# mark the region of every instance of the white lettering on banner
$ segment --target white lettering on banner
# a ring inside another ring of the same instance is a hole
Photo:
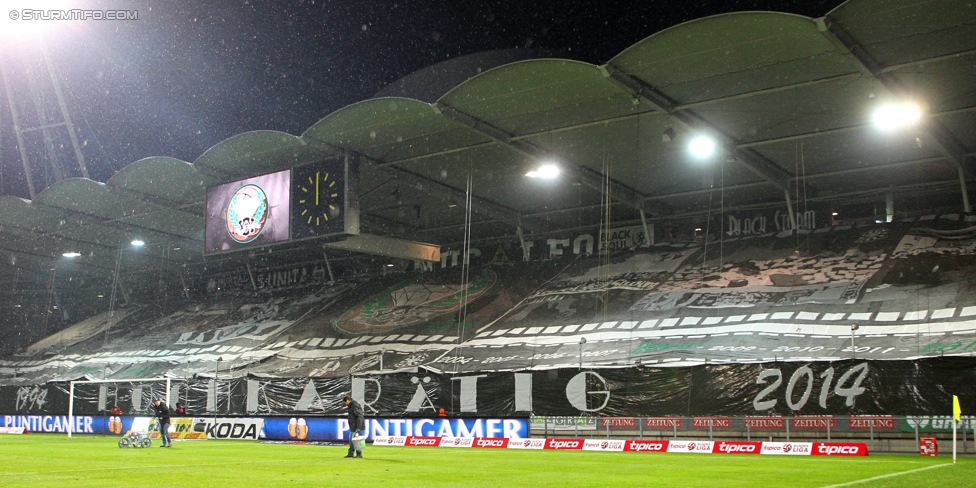
[[[436,437],[428,437],[408,436],[407,443],[408,446],[431,446],[431,447],[439,445],[440,439]]]
[[[207,291],[252,289],[265,290],[315,283],[324,283],[329,281],[328,271],[322,263],[314,266],[270,271],[254,273],[254,282],[251,281],[251,275],[244,273],[236,273],[216,276],[207,283]]]
[[[583,235],[579,236],[573,240],[573,253],[578,256],[581,252],[587,255],[591,255],[593,251],[594,240],[592,236],[588,234]]]
[[[908,416],[905,423],[912,429],[919,429],[920,431],[943,430],[949,430],[953,429],[953,416]],[[972,430],[976,425],[976,417],[970,416],[961,416],[960,421],[957,426],[958,429],[965,430]]]
[[[379,412],[379,410],[373,406],[380,398],[382,391],[381,384],[376,378],[352,377],[352,397],[361,404],[364,409],[371,410],[374,414]],[[372,383],[375,387],[376,393],[372,401],[367,401],[365,396],[367,383],[368,382]]]
[[[600,231],[598,249],[613,251],[647,246],[649,242],[642,226],[632,226]],[[591,234],[581,234],[573,238],[547,238],[546,243],[541,252],[543,259],[561,256],[572,246],[573,255],[583,254],[588,255],[593,254],[595,237]],[[459,250],[441,250],[441,268],[455,267],[459,265],[461,253]],[[527,240],[522,242],[523,260],[530,261],[532,257],[532,250],[535,245],[535,241]],[[413,266],[417,270],[429,270],[428,265],[416,259]],[[471,248],[469,257],[478,257],[483,255],[481,250],[477,248]],[[648,224],[648,233],[651,237],[651,244],[653,244],[654,224]],[[491,257],[497,253],[490,253]]]
[[[412,377],[411,382],[417,385],[415,392],[406,409],[407,412],[418,412],[424,409],[428,409],[433,412],[437,411],[432,402],[424,386],[431,381],[431,377],[423,377],[422,379],[418,377]]]
[[[741,217],[729,215],[728,224],[726,232],[727,236],[754,235],[761,235],[767,233],[767,217],[762,215],[757,215],[750,217]],[[812,210],[804,212],[797,212],[794,214],[797,229],[804,230],[813,230],[817,228],[816,223],[816,212]],[[788,212],[776,211],[773,218],[776,231],[791,230],[793,226]]]
[[[632,417],[602,417],[601,422],[602,426],[608,428],[636,428],[636,419]]]
[[[862,443],[829,443],[815,442],[811,454],[821,456],[867,456],[867,445]]]
[[[609,451],[620,452],[624,450],[624,441],[620,440],[594,439],[588,439],[584,441],[583,450],[600,451]]]
[[[647,241],[642,226],[634,226],[615,229],[601,230],[599,249],[604,250],[604,249],[615,250],[629,249],[646,245]],[[651,227],[649,226],[649,232],[651,232]]]
[[[812,451],[812,443],[806,442],[763,442],[761,447],[760,454],[783,455],[809,455]]]
[[[428,419],[375,419],[366,420],[367,433],[371,433],[374,437],[391,435],[396,436],[437,437],[504,438],[521,438],[520,430],[523,425],[518,419],[450,419],[442,418]],[[337,424],[338,431],[335,436],[340,439],[348,430],[348,421],[340,418]]]
[[[489,375],[469,375],[455,377],[450,379],[460,382],[460,392],[459,399],[460,411],[466,413],[477,413],[477,382],[478,378],[483,378]]]
[[[813,390],[815,381],[812,369],[808,366],[802,366],[794,372],[787,386],[784,396],[788,407],[794,411],[801,410],[809,399]],[[855,405],[855,398],[866,390],[861,385],[868,375],[868,363],[864,362],[852,367],[843,374],[834,386],[833,393],[846,399],[845,404],[849,407]],[[783,378],[781,368],[769,368],[761,371],[755,384],[761,385],[768,384],[765,388],[761,390],[753,400],[753,406],[755,410],[760,411],[772,409],[778,402],[777,398],[765,399],[781,386]],[[834,368],[830,367],[818,376],[823,381],[820,387],[819,404],[821,408],[826,409],[828,396],[831,391],[831,385],[834,374]],[[793,401],[795,389],[801,378],[805,378],[805,385],[799,400]],[[775,378],[771,383],[767,384],[768,378]],[[853,375],[857,377],[852,380]]]
[[[451,267],[456,267],[458,264],[458,256],[460,255],[460,251],[456,250],[442,250],[441,255],[441,268],[444,268],[448,267],[448,261],[451,260]]]
[[[42,410],[46,402],[46,398],[48,394],[47,388],[42,389],[38,386],[31,387],[25,386],[19,388],[16,395],[15,410],[29,412],[35,409]]]
[[[849,417],[848,423],[851,430],[895,430],[895,421],[894,416],[890,415],[864,416],[852,416]]]
[[[528,263],[531,259],[531,250],[534,245],[534,241],[522,241],[521,245],[523,252],[523,260]]]
[[[740,219],[734,216],[729,215],[728,225],[726,234],[730,236],[749,235],[761,235],[767,233],[767,219],[763,216],[759,216],[752,218],[746,218]]]
[[[455,250],[443,250],[441,253],[441,268],[447,268],[450,260],[450,267],[456,267],[458,264],[461,251]],[[466,259],[464,260],[464,264],[469,264],[472,257],[479,257],[483,254],[478,248],[471,248]],[[423,269],[416,265],[423,262],[419,260],[415,260],[415,269]]]
[[[219,275],[209,280],[207,284],[207,291],[211,293],[218,291],[250,289],[266,290],[328,282],[329,278],[326,267],[322,264],[313,266],[253,273],[253,282],[249,273],[238,273]]]
[[[456,437],[444,436],[440,436],[440,442],[439,447],[456,447],[463,448],[472,447],[474,438]]]
[[[176,344],[210,345],[240,339],[263,340],[290,327],[295,322],[275,320],[252,324],[240,324],[203,332],[185,332],[177,339]]]
[[[710,428],[715,429],[731,429],[731,418],[726,416],[714,416],[710,417],[692,417],[692,427],[698,429],[706,429]]]
[[[313,405],[322,405],[324,404],[315,387],[314,380],[309,379],[300,398],[293,408],[296,411],[309,411]]]
[[[73,433],[94,433],[92,426],[93,418],[89,416],[73,416],[70,422],[68,416],[14,415],[12,416],[4,416],[4,423],[3,427],[23,427],[29,432],[66,433],[71,426]]]
[[[761,447],[761,442],[739,441],[721,441],[716,443],[714,452],[728,454],[758,454]]]
[[[665,452],[668,447],[669,441],[654,441],[630,440],[626,441],[625,450],[633,452]]]
[[[419,419],[414,422],[414,429],[417,434],[414,435],[429,435],[424,433],[433,431],[434,420],[430,419]],[[424,429],[424,426],[430,426],[430,429]]]
[[[208,438],[215,439],[258,440],[264,426],[263,418],[220,419],[210,418],[196,418],[193,422],[193,431],[198,432],[205,432]]]
[[[584,412],[593,412],[602,410],[608,404],[610,397],[609,386],[604,378],[597,373],[590,371],[585,371],[576,375],[567,382],[566,389],[566,397],[574,408]],[[590,408],[589,396],[595,396],[603,399],[598,407]],[[593,391],[588,391],[587,387],[591,380],[598,382],[602,389]]]
[[[584,430],[597,430],[597,417],[578,416],[574,417],[568,416],[532,416],[529,421],[534,428],[542,428],[545,430],[571,430],[575,431]]]
[[[785,426],[785,419],[782,417],[745,417],[744,422],[745,426],[751,429],[783,429]]]
[[[382,390],[380,382],[374,378],[352,377],[352,397],[361,403],[364,409],[379,413],[373,405],[380,400]],[[464,413],[478,413],[478,379],[488,377],[484,375],[468,375],[450,378],[454,381],[458,381],[460,388],[460,411]],[[428,375],[424,377],[412,377],[411,382],[417,385],[413,396],[404,411],[409,412],[418,412],[424,410],[437,411],[431,399],[425,385],[430,385],[431,379]],[[517,406],[524,408],[531,407],[531,375],[515,373],[515,396]],[[307,384],[300,400],[293,409],[305,412],[321,402],[321,398],[315,390],[314,382],[310,380]],[[369,385],[375,386],[375,396],[367,401],[366,390]]]
[[[828,428],[832,429],[836,429],[836,421],[834,416],[798,416],[792,418],[792,428],[797,429],[809,429],[824,430]]]
[[[560,256],[564,254],[564,248],[568,247],[570,243],[570,239],[548,239],[547,244],[549,247],[549,257]]]
[[[546,444],[546,439],[509,439],[508,446],[506,446],[510,449],[544,449]]]
[[[382,436],[374,438],[374,445],[402,446],[406,446],[407,437],[403,436]]]
[[[476,438],[474,443],[474,447],[483,448],[506,448],[509,440],[504,438]]]
[[[689,442],[679,441],[670,441],[667,448],[667,452],[672,453],[672,452],[681,453],[712,453],[714,446],[714,441],[693,441]]]
[[[857,447],[851,446],[824,446],[820,445],[818,449],[818,453],[826,455],[837,454],[856,454],[858,451]]]
[[[582,448],[583,441],[578,439],[548,439],[547,442],[546,449],[553,449],[558,450],[562,449],[569,450],[578,450]]]
[[[655,428],[666,428],[673,429],[682,427],[682,417],[647,417],[645,420],[645,427],[654,429]]]

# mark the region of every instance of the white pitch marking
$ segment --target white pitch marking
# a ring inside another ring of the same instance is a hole
[[[836,488],[854,485],[857,484],[866,483],[879,480],[927,470],[953,465],[950,463],[944,463],[946,464],[941,464],[894,473],[887,474],[844,483],[825,486],[824,488]]]

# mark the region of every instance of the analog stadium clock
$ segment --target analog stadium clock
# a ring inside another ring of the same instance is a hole
[[[346,193],[344,163],[340,161],[333,161],[326,163],[316,164],[292,169],[292,200],[291,212],[292,216],[292,238],[294,239],[342,233],[345,229],[344,220]]]

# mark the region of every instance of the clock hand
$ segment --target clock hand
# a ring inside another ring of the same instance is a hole
[[[319,205],[319,180],[320,172],[316,172],[316,177],[315,186],[316,184],[315,193],[315,205]]]

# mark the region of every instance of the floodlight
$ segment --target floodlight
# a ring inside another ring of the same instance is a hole
[[[716,144],[715,140],[707,136],[697,136],[689,142],[688,149],[692,156],[701,159],[705,159],[714,155],[716,148]]]
[[[919,105],[913,102],[899,102],[895,103],[888,103],[878,106],[875,110],[872,116],[872,120],[876,127],[884,131],[893,131],[904,127],[908,127],[916,124],[921,118],[921,109]]]
[[[71,251],[67,252],[63,252],[62,256],[70,258],[78,257],[82,255],[80,254],[82,253]]]
[[[145,243],[143,240],[139,239],[135,239],[131,241],[131,245],[135,247],[141,247],[146,244]]]
[[[533,170],[526,173],[526,176],[531,178],[554,179],[560,174],[560,170],[557,165],[550,163],[546,163]]]

